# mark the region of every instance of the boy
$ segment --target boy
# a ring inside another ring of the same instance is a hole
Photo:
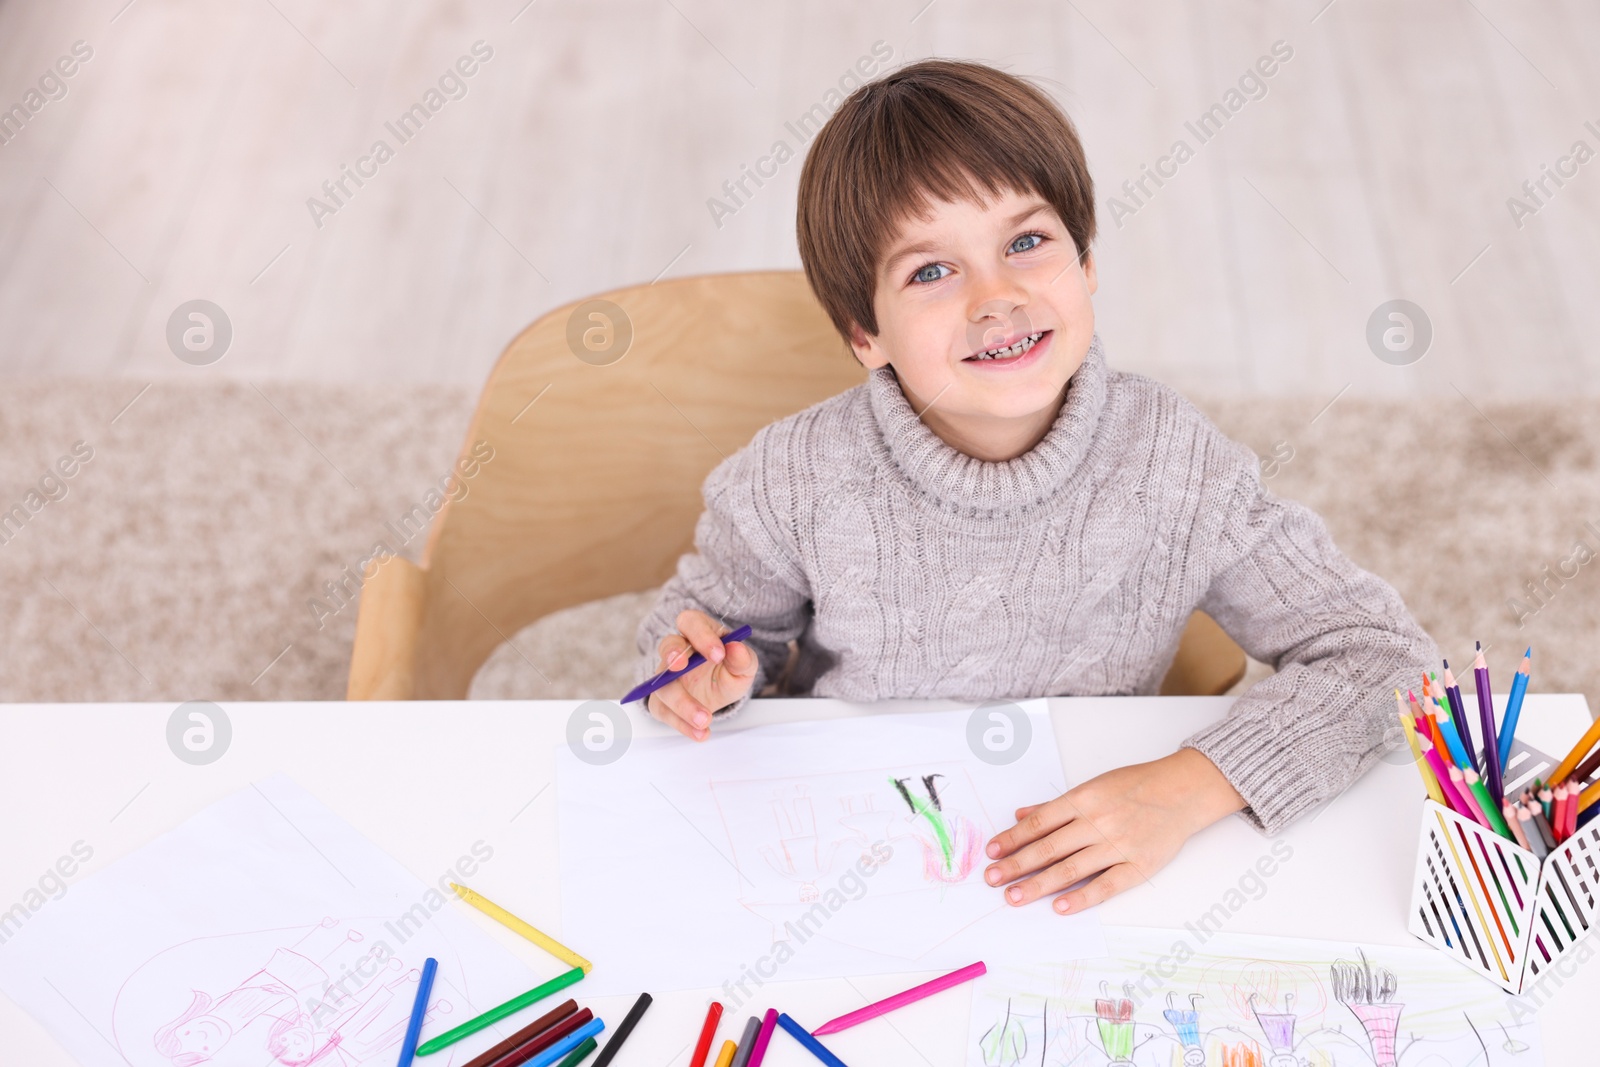
[[[859,700],[917,697],[969,700],[1156,692],[1192,611],[1206,610],[1248,653],[1278,670],[1240,697],[1227,715],[1160,760],[1111,772],[1016,813],[1017,823],[988,842],[986,880],[1017,906],[1054,893],[1058,913],[1086,908],[1153,875],[1195,831],[1238,811],[1269,835],[1340,791],[1386,750],[1392,690],[1439,653],[1390,586],[1342,557],[1315,513],[1263,490],[1255,455],[1223,435],[1185,399],[1154,381],[1110,369],[1094,329],[1093,189],[1071,120],[1031,85],[983,65],[933,60],[907,66],[853,92],[819,133],[800,175],[796,229],[807,280],[870,377],[866,383],[765,428],[707,477],[694,554],[684,556],[637,634],[646,674],[681,665],[695,649],[709,661],[648,698],[650,713],[699,741],[783,671],[791,639],[799,646],[784,691]],[[744,622],[754,627],[750,641],[724,646],[717,636]]]

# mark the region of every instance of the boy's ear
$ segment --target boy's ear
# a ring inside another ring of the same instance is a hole
[[[857,324],[852,324],[850,331],[850,345],[857,359],[870,370],[888,365],[889,361],[886,353],[875,336],[869,335]]]
[[[1092,296],[1097,290],[1098,281],[1093,251],[1091,249],[1082,255],[1082,268],[1088,293]]]

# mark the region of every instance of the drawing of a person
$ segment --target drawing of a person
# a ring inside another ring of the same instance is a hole
[[[182,1014],[156,1031],[153,1038],[157,1052],[172,1061],[174,1067],[192,1067],[210,1061],[235,1035],[265,1014],[277,1018],[298,1013],[296,1002],[299,992],[326,981],[328,976],[320,966],[296,952],[278,948],[263,968],[246,978],[232,990],[215,999],[205,991],[191,990],[192,1000]]]
[[[242,1030],[257,1018],[269,1012],[293,1012],[295,1004],[292,992],[283,986],[271,982],[259,985],[244,985],[231,991],[215,1001],[204,991],[193,991],[190,1005],[179,1017],[156,1031],[154,1041],[157,1051],[172,1061],[174,1067],[191,1067],[208,1062],[229,1042],[235,1033]]]
[[[358,1003],[352,1004],[324,1026],[319,1026],[310,1016],[300,1012],[278,1019],[268,1036],[268,1050],[283,1067],[353,1067],[401,1042],[409,1018],[414,992],[408,996],[396,995],[400,986],[416,984],[420,976],[415,969],[386,984],[374,984],[363,989]],[[445,1006],[442,1002],[431,1005],[427,1017]]]

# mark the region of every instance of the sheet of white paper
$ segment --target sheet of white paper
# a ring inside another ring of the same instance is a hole
[[[981,879],[987,838],[1012,824],[1015,808],[1056,796],[1066,787],[1044,700],[1020,703],[1031,736],[1020,757],[1003,766],[977,758],[967,739],[973,711],[902,714],[771,725],[718,735],[699,745],[678,738],[636,742],[616,762],[593,767],[564,747],[557,755],[564,939],[595,962],[591,994],[714,987],[741,1002],[761,983],[903,971],[931,971],[987,961],[1078,958],[1104,953],[1095,916],[1060,916],[1044,903],[1015,909]]]
[[[465,905],[445,900],[300,788],[281,775],[223,799],[149,845],[79,883],[32,917],[0,950],[0,988],[41,1023],[85,1067],[393,1067],[414,1001],[421,964],[429,955],[440,961],[423,1038],[447,1029],[535,985],[541,979],[454,911]],[[501,1026],[428,1059],[433,1067],[458,1064],[510,1032]]]
[[[1344,943],[1175,930],[1106,928],[1110,958],[997,969],[976,983],[966,1065],[973,1067],[1072,1064],[1076,1067],[1335,1067],[1464,1067],[1469,1064],[1538,1067],[1543,1063],[1534,1011],[1428,947],[1363,946]]]

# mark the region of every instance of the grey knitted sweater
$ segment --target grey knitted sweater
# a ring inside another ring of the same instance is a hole
[[[1342,790],[1395,742],[1393,690],[1439,655],[1390,585],[1342,556],[1315,512],[1265,491],[1253,452],[1226,437],[1178,393],[1150,379],[1109,369],[1097,335],[1050,429],[1031,451],[1006,462],[984,462],[949,447],[918,418],[889,367],[873,370],[867,382],[764,428],[707,476],[693,554],[685,555],[637,632],[641,680],[659,670],[658,646],[682,609],[697,608],[734,626],[748,622],[760,667],[752,693],[779,677],[793,639],[799,654],[782,691],[863,701],[893,698],[1016,699],[1049,696],[1156,694],[1192,611],[1205,610],[1252,656],[1278,671],[1241,695],[1224,718],[1185,741],[1215,762],[1247,802],[1246,816],[1268,834]],[[743,708],[747,697],[716,713],[719,720]]]

